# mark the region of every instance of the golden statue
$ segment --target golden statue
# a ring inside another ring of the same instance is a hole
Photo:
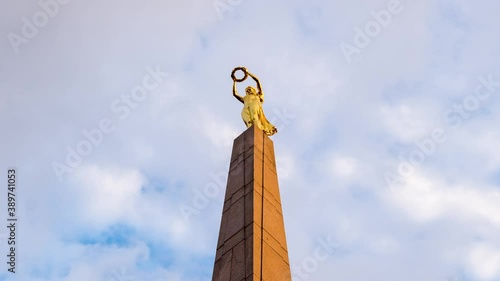
[[[262,107],[262,103],[264,103],[264,96],[259,79],[254,75],[248,71],[245,67],[238,67],[233,70],[231,75],[233,82],[233,96],[245,105],[241,114],[244,122],[248,128],[254,125],[263,131],[269,136],[273,135],[277,132],[277,128],[269,122],[266,118]],[[246,95],[243,97],[237,94],[237,82],[241,82],[245,80],[248,76],[252,77],[257,84],[257,89],[253,88],[255,87],[248,86],[245,90]],[[239,70],[244,72],[244,77],[239,79],[235,77],[235,73]]]

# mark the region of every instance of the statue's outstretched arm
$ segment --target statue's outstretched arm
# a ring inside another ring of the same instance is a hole
[[[233,96],[238,100],[243,103],[244,103],[244,101],[243,96],[242,98],[239,94],[238,96],[237,89],[236,81],[233,81]]]
[[[257,88],[258,94],[262,103],[264,102],[264,93],[263,93],[260,81],[256,76],[251,73],[247,71],[248,75],[254,79],[257,84]]]

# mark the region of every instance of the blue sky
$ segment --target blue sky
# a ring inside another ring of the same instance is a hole
[[[225,183],[233,140],[246,129],[240,117],[241,104],[231,96],[231,70],[241,64],[260,77],[266,96],[264,111],[279,131],[274,140],[293,280],[385,281],[500,281],[500,128],[500,74],[499,3],[495,1],[436,0],[271,1],[219,0],[157,1],[42,0],[38,1],[3,1],[1,10],[0,39],[0,169],[17,168],[18,229],[17,274],[11,274],[2,260],[0,281],[189,281],[210,280],[222,208]],[[324,245],[323,240],[333,245],[326,260],[318,260],[313,254]],[[6,256],[6,228],[0,229],[0,256]],[[0,209],[6,210],[5,191],[1,192]]]

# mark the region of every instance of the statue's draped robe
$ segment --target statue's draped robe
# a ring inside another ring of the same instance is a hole
[[[268,135],[274,135],[277,131],[276,127],[269,122],[265,116],[262,108],[262,104],[261,99],[258,95],[252,94],[246,94],[244,98],[244,107],[241,114],[244,121],[247,127],[254,125],[263,131]]]

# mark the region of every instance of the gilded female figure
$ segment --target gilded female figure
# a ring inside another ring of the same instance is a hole
[[[232,75],[233,81],[233,96],[237,99],[244,104],[244,106],[241,114],[244,122],[248,128],[254,125],[265,132],[269,136],[273,135],[277,132],[277,128],[268,121],[263,112],[262,103],[264,103],[264,94],[262,90],[260,81],[256,76],[249,72],[243,67],[239,67],[234,70]],[[257,84],[257,89],[253,88],[255,87],[248,86],[245,90],[246,95],[243,97],[237,94],[237,84],[235,83],[245,80],[248,75],[253,78]],[[245,77],[241,79],[237,79],[234,75],[236,70],[241,70],[245,72]]]

